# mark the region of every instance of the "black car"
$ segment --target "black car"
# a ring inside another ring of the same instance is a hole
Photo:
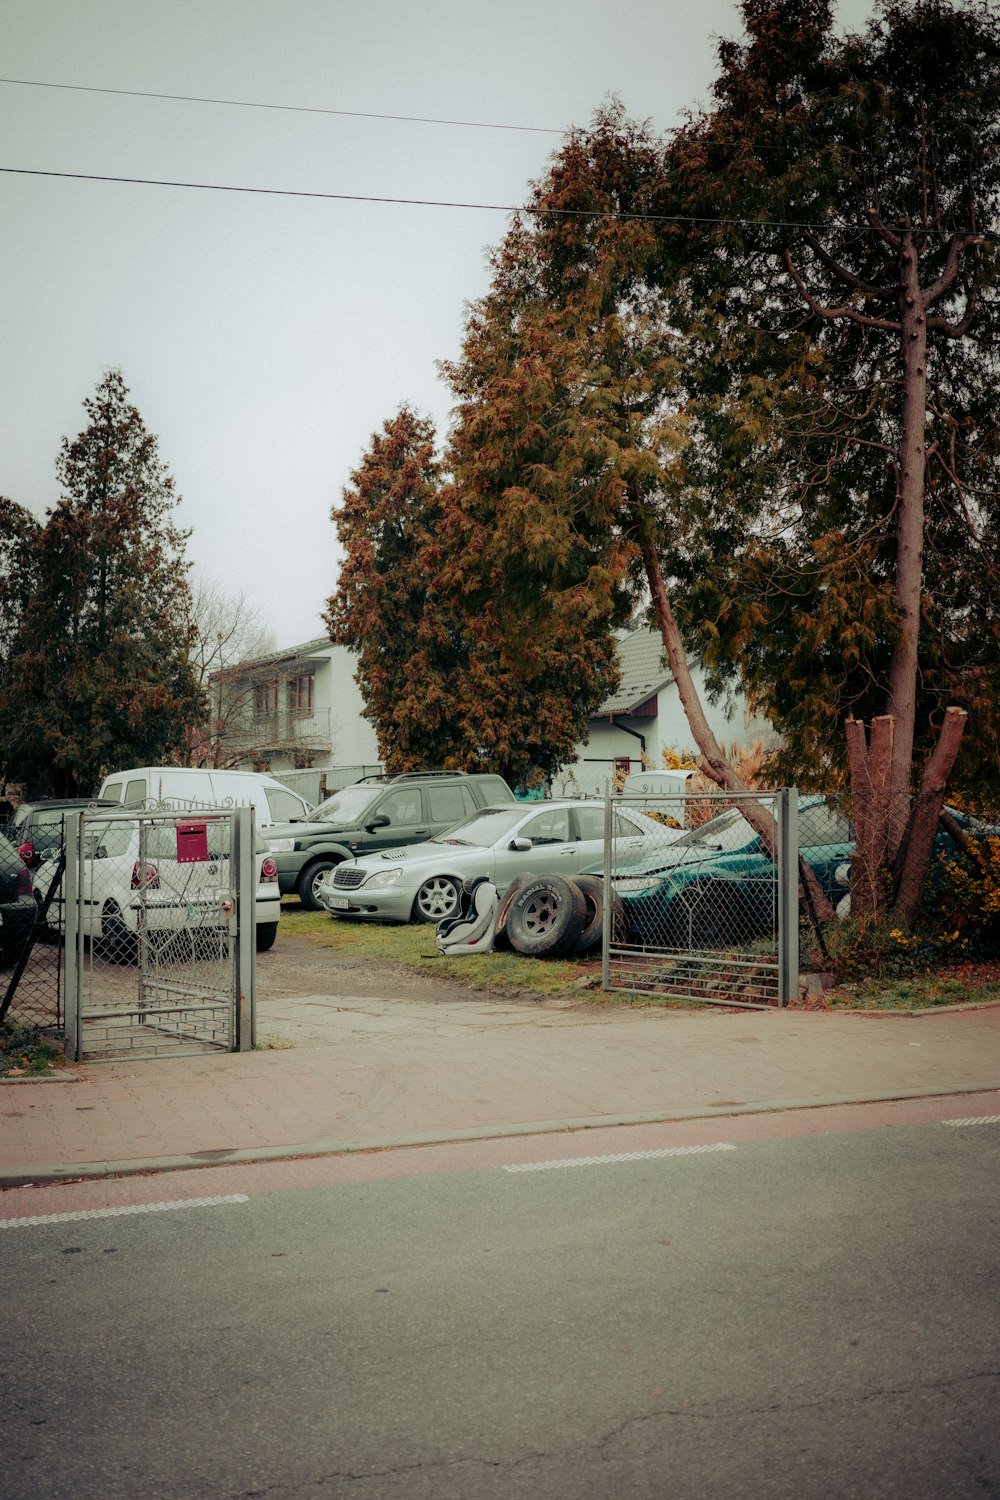
[[[7,839],[14,845],[25,864],[31,869],[37,869],[42,863],[58,854],[64,843],[64,826],[66,813],[92,806],[118,805],[105,799],[83,798],[45,799],[23,802],[16,810],[4,830]]]
[[[502,778],[493,774],[440,771],[407,773],[366,778],[335,793],[312,812],[308,819],[264,828],[263,835],[277,861],[279,885],[282,895],[297,892],[303,904],[314,911],[326,910],[318,894],[320,882],[340,862],[395,847],[421,842],[488,806],[515,802],[514,794]]]
[[[32,888],[31,872],[9,839],[0,834],[0,963],[9,963],[17,956],[35,924],[37,907]]]

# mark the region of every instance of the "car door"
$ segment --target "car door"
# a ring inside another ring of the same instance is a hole
[[[530,816],[503,839],[495,852],[495,883],[501,894],[515,876],[520,874],[537,875],[558,874],[569,877],[580,868],[579,851],[580,847],[571,818],[571,809],[564,806],[551,806]],[[511,850],[508,845],[515,839],[530,839],[533,848],[527,851]]]
[[[578,869],[586,871],[604,866],[604,805],[595,803],[575,807],[572,811],[576,826],[578,842]],[[627,868],[644,853],[655,852],[655,841],[651,844],[647,832],[639,822],[620,809],[613,809],[613,841],[615,868]],[[664,843],[668,840],[664,829]]]
[[[419,842],[429,837],[430,833],[423,788],[416,782],[394,787],[383,796],[367,817],[363,830],[363,841],[357,853],[371,855],[387,849]],[[372,822],[383,818],[388,821],[373,827]]]

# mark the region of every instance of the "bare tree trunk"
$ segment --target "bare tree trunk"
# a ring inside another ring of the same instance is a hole
[[[891,715],[872,720],[870,746],[866,742],[864,725],[851,717],[845,725],[851,781],[853,819],[856,832],[855,855],[851,863],[851,914],[857,917],[871,917],[884,910],[887,900],[884,872],[889,862],[889,848],[892,825],[890,788],[896,723]]]
[[[689,668],[679,628],[670,603],[665,582],[639,496],[633,489],[630,496],[636,517],[636,530],[656,618],[672,675],[693,736],[701,753],[700,764],[705,773],[724,791],[743,795],[739,803],[741,812],[762,838],[772,858],[776,858],[777,836],[773,818],[753,795],[742,778],[729,763],[709,724]],[[800,873],[807,886],[817,920],[822,923],[835,921],[835,911],[809,867],[800,860]]]
[[[941,813],[947,781],[959,750],[967,718],[966,710],[952,706],[947,709],[935,749],[925,765],[904,845],[901,851],[901,867],[892,915],[906,925],[911,925],[916,913],[930,860],[933,841]]]
[[[925,447],[927,396],[927,328],[925,295],[920,285],[918,261],[910,231],[901,236],[901,351],[903,367],[903,410],[897,486],[895,597],[900,621],[900,635],[894,645],[890,666],[887,712],[895,721],[890,797],[890,854],[894,857],[902,839],[909,813],[916,704],[924,539]]]

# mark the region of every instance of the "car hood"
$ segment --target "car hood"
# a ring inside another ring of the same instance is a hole
[[[437,869],[473,858],[484,862],[492,860],[494,852],[492,847],[471,846],[441,842],[426,841],[413,845],[387,849],[378,853],[365,855],[350,862],[365,871],[367,876],[382,870],[403,866],[407,871],[431,864]]]
[[[352,830],[338,823],[326,820],[305,820],[286,823],[267,824],[261,831],[265,839],[294,839],[316,835],[332,837]]]

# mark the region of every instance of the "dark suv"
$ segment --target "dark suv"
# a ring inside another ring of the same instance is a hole
[[[499,775],[454,772],[422,772],[383,777],[370,777],[339,790],[314,810],[309,820],[271,826],[261,831],[277,862],[281,894],[298,893],[304,906],[317,911],[326,910],[317,897],[317,884],[331,868],[346,859],[428,839],[481,808],[515,801],[514,793]]]
[[[28,800],[17,807],[4,830],[6,838],[13,844],[28,867],[34,871],[44,862],[58,854],[64,843],[64,825],[66,813],[94,806],[115,805],[103,799],[86,798]]]

